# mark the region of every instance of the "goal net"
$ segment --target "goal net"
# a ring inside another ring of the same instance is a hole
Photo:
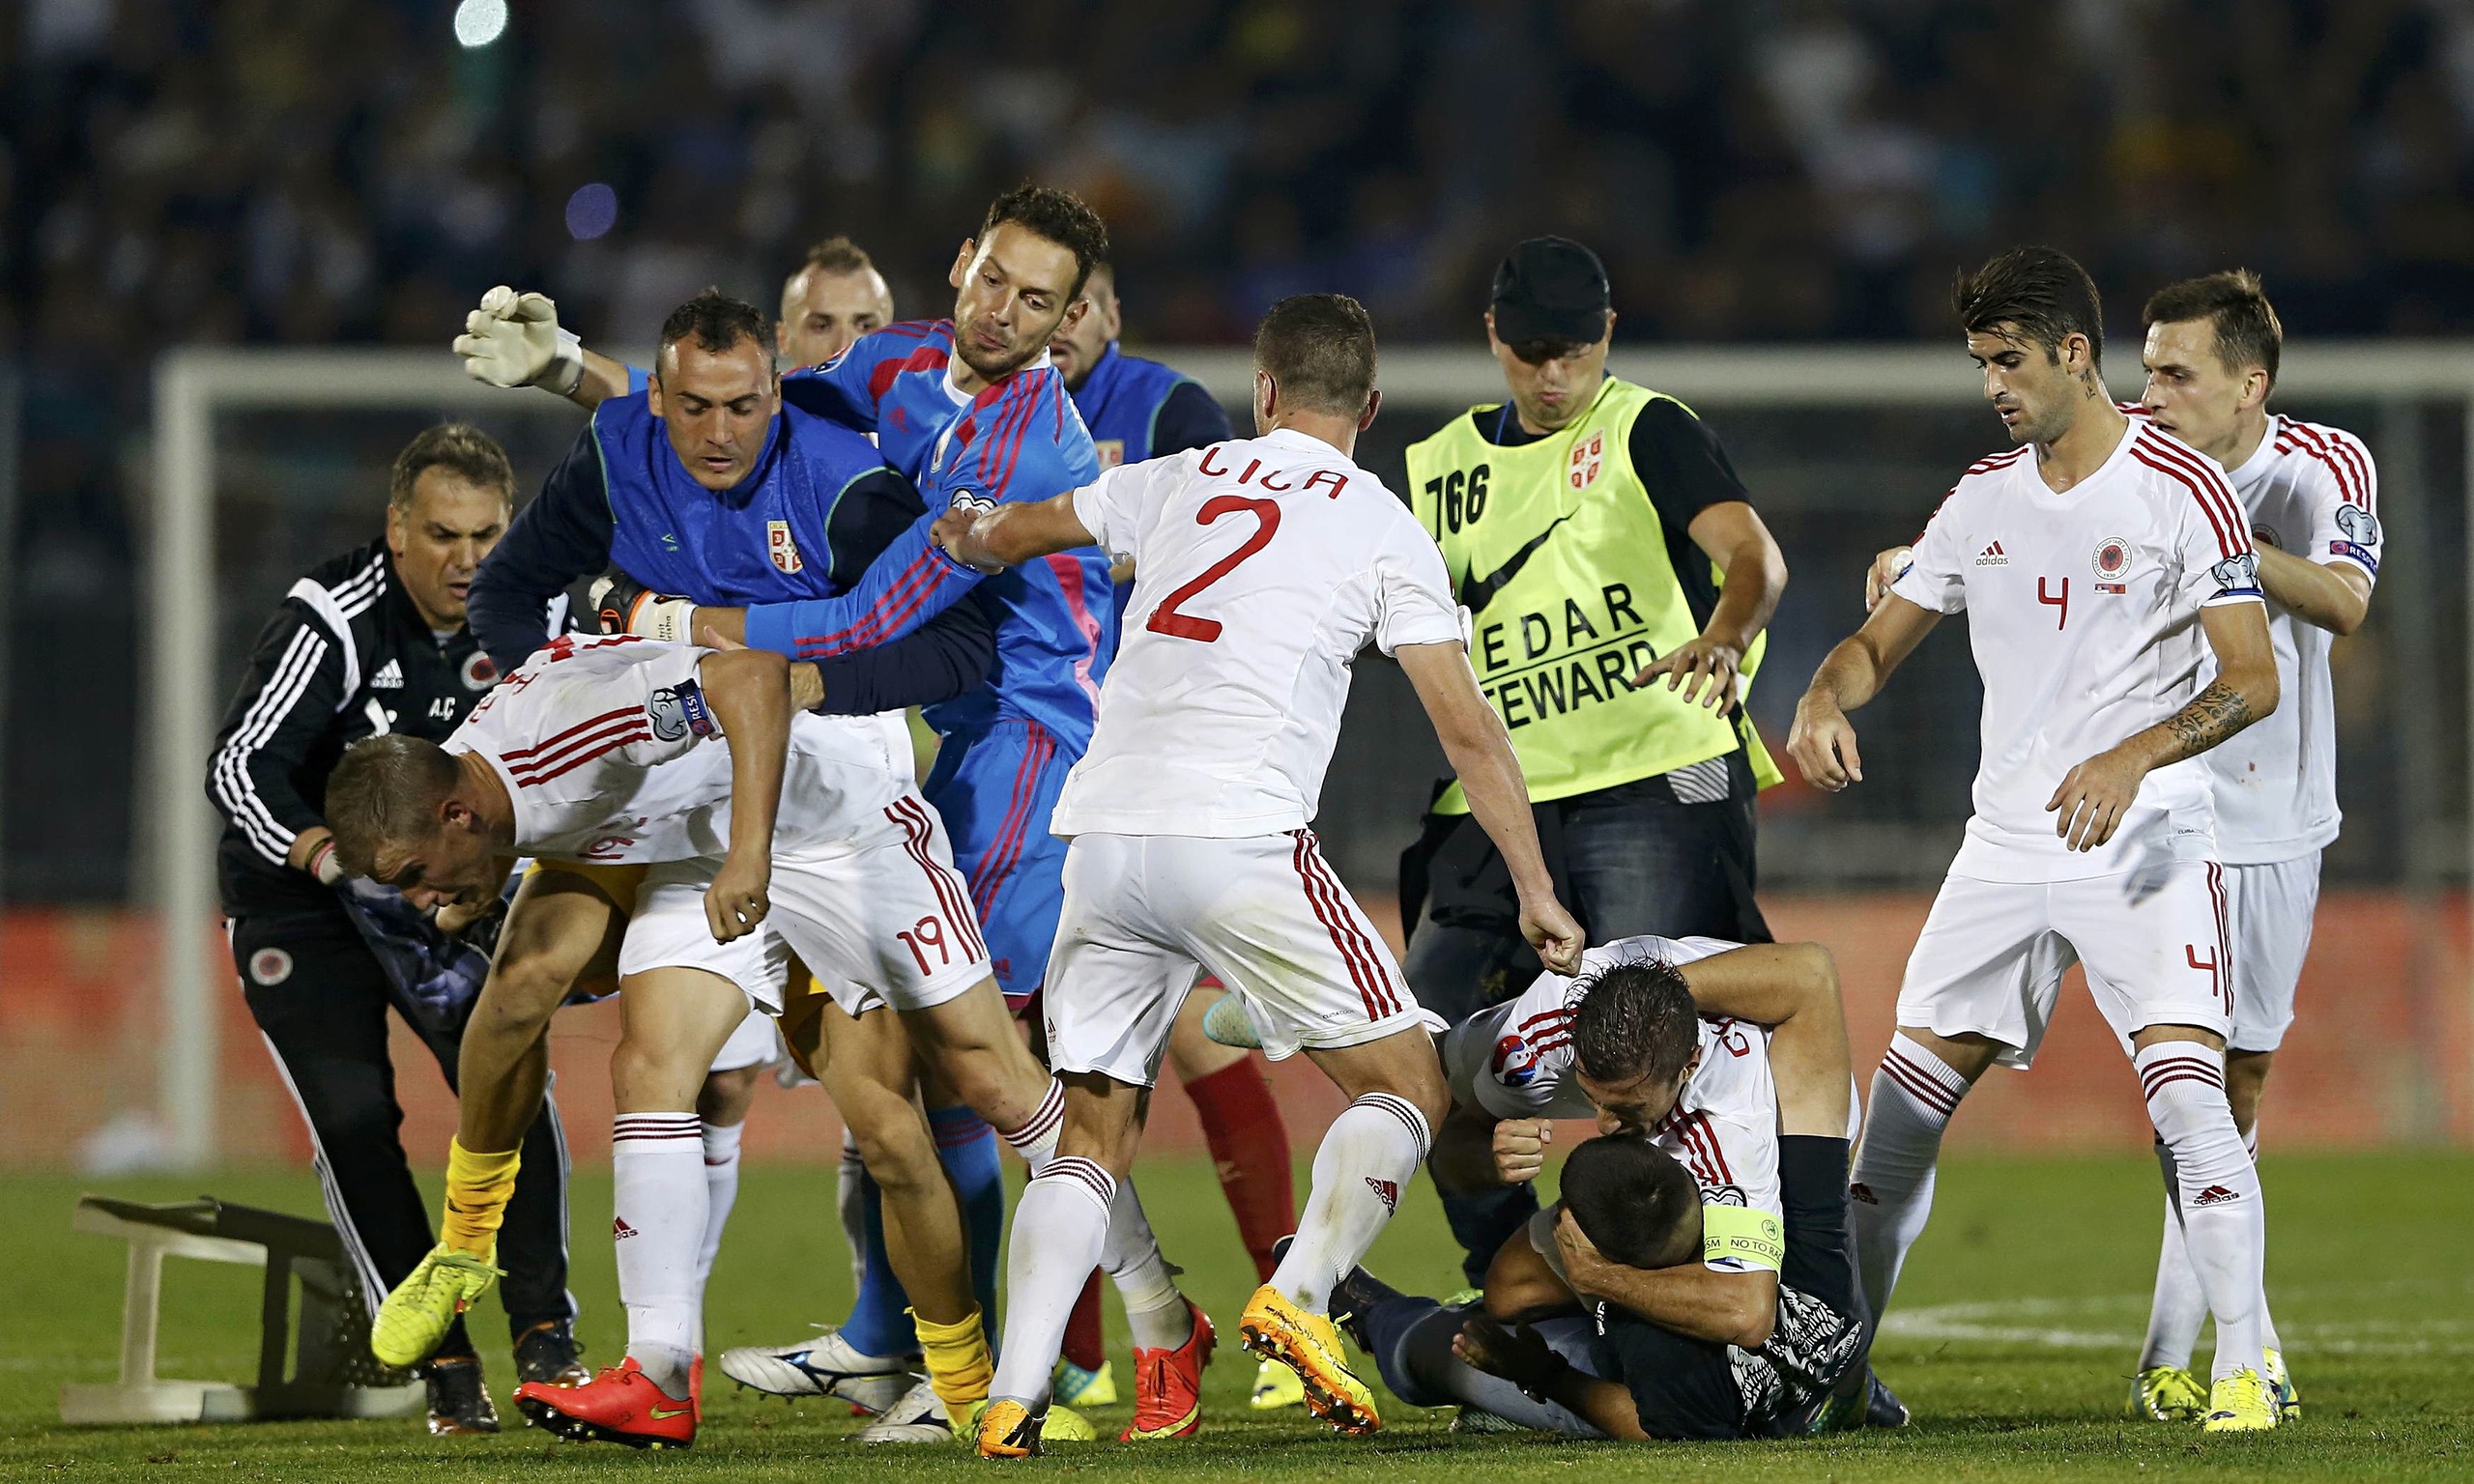
[[[469,381],[448,355],[422,350],[186,350],[166,354],[156,367],[155,478],[146,528],[149,615],[140,795],[147,899],[177,930],[164,933],[158,1113],[187,1162],[207,1163],[217,1154],[217,1006],[232,973],[213,925],[215,818],[199,782],[223,703],[255,630],[301,571],[379,532],[389,461],[415,430],[445,415],[472,420],[506,443],[526,497],[582,429],[583,414],[542,393],[499,391]],[[2331,879],[2426,887],[2464,872],[2469,681],[2466,515],[2474,506],[2474,349],[2436,343],[2302,343],[2287,347],[2276,407],[2361,432],[2378,457],[2389,559],[2372,624],[2339,647],[2341,781],[2348,829],[2327,861]],[[1861,619],[1861,576],[1872,552],[1911,539],[1960,470],[2004,442],[1956,347],[1831,345],[1625,352],[1611,369],[1687,402],[1714,428],[1786,555],[1792,578],[1749,707],[1773,748],[1781,751],[1795,699],[1824,651]],[[1936,635],[1909,664],[1889,700],[1859,717],[1868,782],[1827,805],[1794,780],[1764,797],[1761,852],[1765,893],[1929,887],[1945,868],[1965,817],[1975,755],[1977,682],[1960,632]],[[1343,873],[1362,894],[1387,892],[1443,761],[1396,670],[1363,665],[1317,825]],[[1470,405],[1502,399],[1500,373],[1483,352],[1403,349],[1384,357],[1384,409],[1359,459],[1402,490],[1401,449]],[[1203,382],[1245,426],[1252,378],[1243,350],[1157,351]],[[2113,389],[2135,394],[2137,367],[2117,349]]]

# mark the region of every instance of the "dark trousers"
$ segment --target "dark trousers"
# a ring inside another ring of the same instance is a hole
[[[1771,936],[1756,900],[1755,806],[1749,794],[1749,765],[1738,756],[1744,798],[1703,804],[1680,804],[1659,780],[1648,780],[1534,806],[1564,900],[1584,926],[1591,946],[1646,933],[1668,937],[1706,936],[1740,942],[1768,942]],[[1421,1005],[1453,1023],[1523,991],[1542,967],[1517,931],[1516,903],[1507,896],[1493,911],[1489,887],[1500,865],[1453,859],[1473,845],[1490,856],[1473,822],[1463,821],[1436,855],[1435,911],[1414,927],[1403,971]],[[1477,1286],[1494,1253],[1539,1208],[1531,1188],[1523,1184],[1477,1195],[1441,1197],[1450,1226],[1464,1249],[1464,1272]]]
[[[410,1172],[400,1138],[402,1119],[388,1049],[389,982],[357,929],[339,909],[331,913],[241,917],[231,924],[232,946],[249,1010],[309,1128],[316,1170],[330,1213],[372,1306],[413,1270],[437,1241],[426,1207]],[[555,1103],[549,1098],[524,1137],[520,1169],[500,1239],[501,1297],[515,1336],[540,1322],[572,1319],[576,1305],[566,1290],[566,1149]],[[458,1041],[409,1019],[453,1088],[458,1065]],[[449,1357],[475,1353],[459,1318],[437,1354]]]

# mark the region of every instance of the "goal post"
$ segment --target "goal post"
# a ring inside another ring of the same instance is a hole
[[[158,1114],[180,1165],[208,1166],[218,1156],[218,1005],[233,970],[210,932],[216,911],[215,847],[220,826],[201,784],[229,675],[220,672],[215,511],[220,416],[252,411],[505,414],[512,399],[543,394],[499,390],[467,378],[451,355],[414,349],[179,348],[160,357],[154,371],[154,483],[142,536],[149,606],[139,765],[143,898],[159,912],[161,1002]],[[2301,341],[2286,347],[2277,402],[2306,412],[2317,401],[2377,407],[2379,425],[2364,430],[2382,459],[2383,515],[2394,535],[2386,608],[2431,614],[2448,594],[2422,560],[2440,503],[2422,464],[2423,440],[2404,436],[2423,408],[2445,403],[2460,409],[2465,438],[2455,504],[2474,530],[2474,343],[2417,341]],[[1965,408],[1981,396],[1977,375],[1949,345],[1829,345],[1643,349],[1614,355],[1609,370],[1703,409]],[[1407,348],[1384,354],[1380,381],[1389,409],[1448,410],[1503,398],[1500,371],[1484,351]],[[1251,398],[1251,356],[1240,348],[1154,351],[1234,409]],[[2437,790],[2447,786],[2446,744],[2431,715],[2406,727],[2404,782]],[[2432,820],[2407,845],[2406,879],[2429,884],[2468,865],[2464,840],[2451,843]],[[2401,623],[2398,659],[2407,673],[2436,673],[2449,664],[2428,623]],[[2452,662],[2464,676],[2468,736],[2474,739],[2474,642]],[[2474,584],[2465,585],[2464,632],[2474,636]],[[2474,746],[2461,762],[2468,800],[2474,800]],[[1869,553],[1846,553],[1851,574]],[[1922,510],[1939,490],[1915,491]]]

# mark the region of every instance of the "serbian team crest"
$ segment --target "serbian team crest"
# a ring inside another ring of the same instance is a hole
[[[1594,485],[1602,471],[1604,450],[1604,430],[1595,430],[1589,440],[1575,444],[1568,456],[1568,480],[1569,488],[1574,491],[1583,491]]]
[[[2101,542],[2092,554],[2091,564],[2098,579],[2110,582],[2120,582],[2127,573],[2133,557],[2133,549],[2128,541],[2119,537],[2111,537]]]
[[[1106,470],[1118,467],[1124,463],[1125,445],[1122,440],[1095,440],[1098,462],[1101,469]]]
[[[784,574],[797,574],[803,570],[804,562],[789,523],[784,520],[767,520],[766,527],[768,556],[772,564]]]

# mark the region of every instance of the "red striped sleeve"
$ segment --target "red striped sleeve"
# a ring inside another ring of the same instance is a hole
[[[2182,484],[2206,517],[2214,532],[2223,557],[2232,557],[2252,551],[2246,518],[2221,471],[2199,455],[2143,428],[2131,451],[2135,459]]]

